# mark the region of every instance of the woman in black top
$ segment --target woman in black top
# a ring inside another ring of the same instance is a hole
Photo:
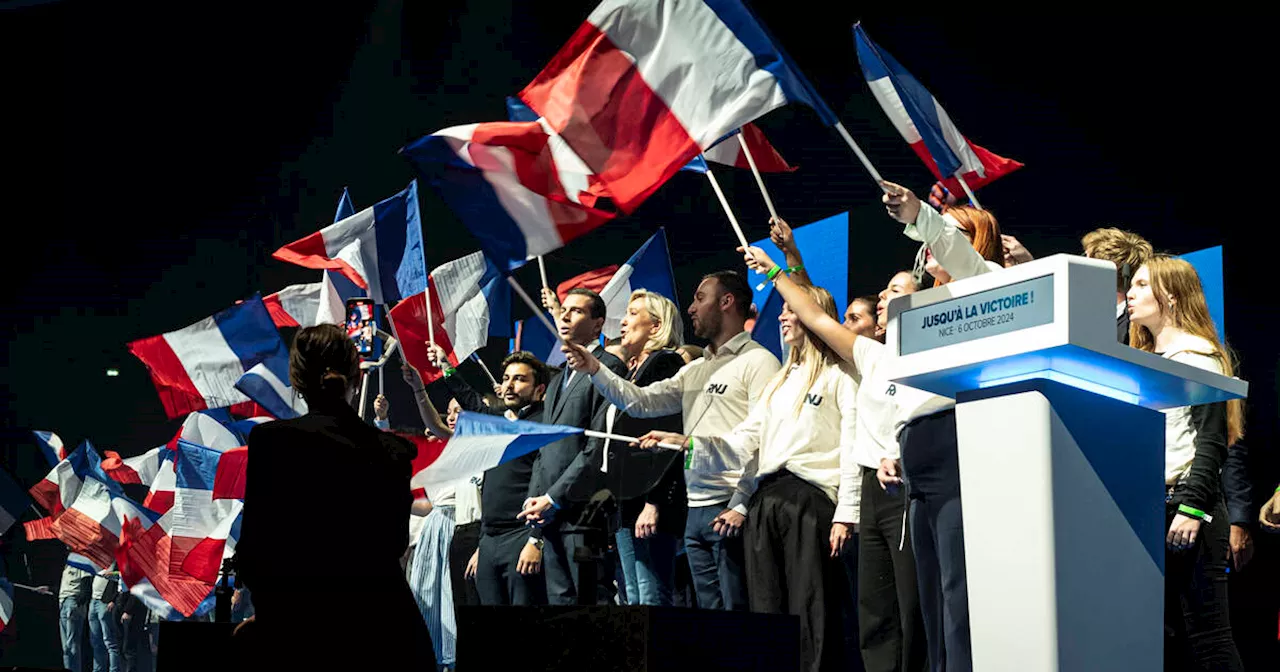
[[[360,376],[358,355],[342,329],[333,324],[299,330],[291,352],[290,381],[306,400],[310,411],[303,417],[257,425],[249,436],[245,502],[236,564],[243,583],[252,589],[256,610],[255,622],[238,635],[247,662],[274,659],[302,669],[317,669],[375,661],[418,665],[417,669],[435,669],[430,636],[398,564],[408,544],[406,521],[412,501],[409,484],[416,448],[406,440],[366,424],[349,405]]]

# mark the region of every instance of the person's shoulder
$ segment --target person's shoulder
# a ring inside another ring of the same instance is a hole
[[[609,352],[601,349],[597,351],[597,358],[602,365],[608,368],[615,373],[621,375],[625,375],[627,368],[625,363],[621,359]]]
[[[1207,339],[1191,335],[1187,335],[1179,338],[1172,343],[1166,355],[1169,359],[1219,373],[1223,373],[1223,366],[1217,347]]]
[[[744,360],[759,365],[770,365],[776,368],[781,368],[781,361],[767,348],[754,340],[749,340],[739,352],[738,356]]]

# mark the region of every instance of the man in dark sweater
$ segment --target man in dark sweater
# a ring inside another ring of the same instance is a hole
[[[540,454],[536,451],[484,472],[481,494],[481,529],[475,580],[481,603],[487,605],[530,605],[546,603],[546,588],[542,576],[543,538],[539,528],[528,529],[517,518],[526,499],[534,495],[531,479]],[[486,406],[481,395],[454,374],[440,380],[464,410],[523,420],[542,421],[543,401],[549,378],[548,368],[529,352],[513,352],[504,359],[501,393],[502,408]]]

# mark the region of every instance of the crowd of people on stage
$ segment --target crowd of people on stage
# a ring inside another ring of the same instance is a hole
[[[785,256],[782,267],[759,248],[742,249],[746,266],[773,282],[784,300],[780,321],[785,363],[751,338],[752,293],[744,273],[724,270],[703,276],[687,309],[643,288],[631,294],[618,340],[601,345],[606,306],[597,293],[585,288],[542,296],[563,338],[566,366],[555,370],[526,351],[507,354],[495,390],[474,390],[450,365],[444,350],[433,346],[432,360],[445,374],[428,387],[410,366],[403,372],[428,433],[447,439],[462,411],[587,428],[640,439],[637,445],[577,435],[432,492],[413,504],[407,527],[370,529],[370,515],[411,505],[395,497],[339,514],[366,529],[346,558],[380,549],[362,571],[385,578],[392,555],[401,555],[401,571],[429,633],[436,664],[449,669],[456,663],[457,608],[464,605],[665,604],[798,615],[804,670],[963,670],[972,668],[954,401],[890,382],[894,352],[883,343],[891,300],[920,290],[923,272],[938,286],[1026,261],[1032,257],[985,209],[923,202],[905,187],[884,183],[886,210],[922,248],[922,264],[891,275],[878,295],[855,298],[843,312],[827,290],[811,285],[787,223],[773,220],[770,235]],[[1232,636],[1227,603],[1227,566],[1247,563],[1251,522],[1242,460],[1243,404],[1235,401],[1167,410],[1166,660],[1198,669],[1243,670]],[[1160,254],[1138,234],[1104,227],[1083,236],[1084,255],[1116,264],[1116,337],[1134,347],[1230,376],[1233,359],[1211,322],[1197,273],[1187,262]],[[311,438],[360,435],[359,420],[346,404],[355,377],[345,337],[318,327],[300,331],[292,378],[313,408],[311,416],[259,427],[253,434],[241,553],[244,579],[257,597],[283,593],[300,600],[301,581],[286,550],[303,538],[266,538],[274,496],[264,484],[273,445],[313,417]],[[588,499],[608,483],[619,497],[609,549],[596,571],[580,574],[574,560]],[[376,474],[403,460],[404,446],[389,446],[386,464],[352,465]],[[376,425],[389,430],[389,403],[380,395],[375,403]],[[698,351],[683,343],[685,318],[706,347]],[[393,582],[378,581],[386,599],[404,604]],[[442,419],[432,402],[433,386],[449,404]],[[1262,525],[1274,529],[1275,505],[1261,511]],[[258,601],[260,615],[283,608]],[[682,445],[683,451],[655,449],[659,443]]]

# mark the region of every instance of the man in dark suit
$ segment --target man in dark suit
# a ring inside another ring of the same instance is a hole
[[[573,560],[575,549],[582,544],[582,536],[575,524],[581,514],[584,501],[592,495],[599,485],[596,473],[587,478],[569,469],[585,446],[585,436],[577,435],[543,447],[534,472],[532,490],[543,494],[528,499],[520,515],[521,520],[543,527],[545,572],[549,604],[576,604],[581,587],[577,585],[576,565]],[[588,289],[576,288],[569,292],[561,307],[558,325],[561,338],[592,350],[604,365],[619,375],[626,376],[626,365],[598,345],[606,314],[606,306],[598,294]],[[589,376],[567,369],[556,373],[551,379],[546,396],[543,422],[587,429],[604,400],[592,384]]]

